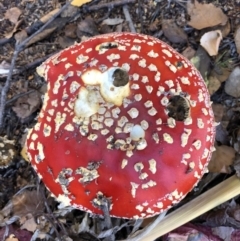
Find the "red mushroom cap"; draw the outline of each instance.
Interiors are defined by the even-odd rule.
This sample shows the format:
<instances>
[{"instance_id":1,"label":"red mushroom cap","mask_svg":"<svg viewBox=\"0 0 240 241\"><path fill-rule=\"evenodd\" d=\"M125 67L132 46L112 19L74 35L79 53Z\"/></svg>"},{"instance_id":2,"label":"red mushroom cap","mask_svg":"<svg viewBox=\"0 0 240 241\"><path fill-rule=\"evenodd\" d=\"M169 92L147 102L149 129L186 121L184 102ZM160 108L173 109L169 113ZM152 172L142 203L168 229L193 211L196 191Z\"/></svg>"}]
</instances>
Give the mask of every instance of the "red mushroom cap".
<instances>
[{"instance_id":1,"label":"red mushroom cap","mask_svg":"<svg viewBox=\"0 0 240 241\"><path fill-rule=\"evenodd\" d=\"M208 92L201 76L191 63L165 43L152 37L133 33L113 33L98 36L64 50L44 62L36 71L48 81L48 90L45 95L43 107L38 118L38 122L28 135L27 143L28 155L34 168L47 187L60 202L80 209L97 214L101 213L97 206L99 196L103 195L111 200L110 215L127 218L146 218L157 214L177 203L193 188L204 173L212 151L215 132L213 114Z\"/></svg>"}]
</instances>

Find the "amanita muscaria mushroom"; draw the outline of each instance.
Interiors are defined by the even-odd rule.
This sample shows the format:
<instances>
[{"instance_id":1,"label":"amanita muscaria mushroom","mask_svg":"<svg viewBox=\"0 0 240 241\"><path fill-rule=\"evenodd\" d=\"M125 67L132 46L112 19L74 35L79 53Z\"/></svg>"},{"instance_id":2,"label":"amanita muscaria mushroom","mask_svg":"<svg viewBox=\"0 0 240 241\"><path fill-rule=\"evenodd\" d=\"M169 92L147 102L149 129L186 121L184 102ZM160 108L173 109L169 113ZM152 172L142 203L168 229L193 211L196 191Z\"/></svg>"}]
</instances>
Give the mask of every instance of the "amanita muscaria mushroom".
<instances>
[{"instance_id":1,"label":"amanita muscaria mushroom","mask_svg":"<svg viewBox=\"0 0 240 241\"><path fill-rule=\"evenodd\" d=\"M101 214L100 205L102 196L110 200L110 215L118 217L131 218L146 218L157 214L177 203L193 188L206 170L206 166L210 158L214 139L214 121L208 92L201 76L191 63L166 44L152 37L133 33L113 33L94 37L64 50L50 58L37 69L38 74L46 79L48 83L48 88L37 123L29 133L27 140L27 149L29 158L34 168L47 187L57 199L67 205L97 214Z\"/></svg>"}]
</instances>

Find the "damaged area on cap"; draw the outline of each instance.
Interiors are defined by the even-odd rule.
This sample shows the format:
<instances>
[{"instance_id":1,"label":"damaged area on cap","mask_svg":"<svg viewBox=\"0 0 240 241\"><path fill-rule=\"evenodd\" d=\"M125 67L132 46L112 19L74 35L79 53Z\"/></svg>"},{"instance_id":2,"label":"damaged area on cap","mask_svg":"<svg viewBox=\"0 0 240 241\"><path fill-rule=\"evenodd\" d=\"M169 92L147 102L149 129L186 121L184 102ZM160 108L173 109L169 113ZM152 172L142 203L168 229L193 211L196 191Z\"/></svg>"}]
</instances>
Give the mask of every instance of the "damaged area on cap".
<instances>
[{"instance_id":1,"label":"damaged area on cap","mask_svg":"<svg viewBox=\"0 0 240 241\"><path fill-rule=\"evenodd\" d=\"M36 125L28 136L26 144L29 158L34 168L52 194L61 202L91 213L100 214L99 206L102 196L110 202L110 215L125 218L144 218L153 216L169 208L181 200L196 184L203 174L211 155L215 132L213 114L207 90L203 80L195 68L184 58L163 42L152 37L143 35L127 33L114 33L97 36L79 44L72 46L49 59L38 68L38 73L45 78L48 83L48 89L44 99L44 107L41 111Z\"/></svg>"}]
</instances>

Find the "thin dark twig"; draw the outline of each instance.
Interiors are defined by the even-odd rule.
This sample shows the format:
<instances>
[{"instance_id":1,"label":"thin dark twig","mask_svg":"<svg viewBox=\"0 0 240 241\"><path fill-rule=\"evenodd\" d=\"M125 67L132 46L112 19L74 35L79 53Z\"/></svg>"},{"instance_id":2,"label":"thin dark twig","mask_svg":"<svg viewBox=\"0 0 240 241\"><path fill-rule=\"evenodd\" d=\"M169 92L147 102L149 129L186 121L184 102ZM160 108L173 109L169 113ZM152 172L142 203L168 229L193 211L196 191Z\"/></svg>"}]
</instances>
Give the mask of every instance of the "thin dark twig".
<instances>
[{"instance_id":1,"label":"thin dark twig","mask_svg":"<svg viewBox=\"0 0 240 241\"><path fill-rule=\"evenodd\" d=\"M26 44L33 38L40 33L57 17L71 4L71 1L67 3L61 8L61 10L52 17L37 31L35 33L19 44L16 44L15 47L14 53L12 59L10 68L8 76L4 86L1 91L0 108L0 128L2 128L3 123L3 119L6 102L6 96L9 89L12 78L13 72L15 66L16 60L20 51L22 51L25 47L26 49Z\"/></svg>"},{"instance_id":2,"label":"thin dark twig","mask_svg":"<svg viewBox=\"0 0 240 241\"><path fill-rule=\"evenodd\" d=\"M2 38L4 39L0 39L0 46L5 44L11 42L12 38Z\"/></svg>"},{"instance_id":3,"label":"thin dark twig","mask_svg":"<svg viewBox=\"0 0 240 241\"><path fill-rule=\"evenodd\" d=\"M22 93L21 93L15 96L9 100L8 101L7 100L5 104L6 106L11 104L11 103L15 101L19 98L27 95L32 93L36 91L37 90L33 90L33 89L26 92Z\"/></svg>"}]
</instances>

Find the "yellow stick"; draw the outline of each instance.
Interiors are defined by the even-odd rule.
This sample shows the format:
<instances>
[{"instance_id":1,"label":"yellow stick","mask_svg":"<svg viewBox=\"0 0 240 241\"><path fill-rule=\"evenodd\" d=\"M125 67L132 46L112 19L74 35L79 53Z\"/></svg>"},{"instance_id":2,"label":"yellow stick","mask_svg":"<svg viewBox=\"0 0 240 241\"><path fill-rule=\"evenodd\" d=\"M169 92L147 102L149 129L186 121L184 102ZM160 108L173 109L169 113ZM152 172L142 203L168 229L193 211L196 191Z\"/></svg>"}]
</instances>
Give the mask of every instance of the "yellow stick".
<instances>
[{"instance_id":1,"label":"yellow stick","mask_svg":"<svg viewBox=\"0 0 240 241\"><path fill-rule=\"evenodd\" d=\"M151 232L141 239L141 241L152 241L161 236L188 222L206 212L219 205L236 196L240 194L240 179L234 175L206 192L183 206L175 211L166 216Z\"/></svg>"}]
</instances>

